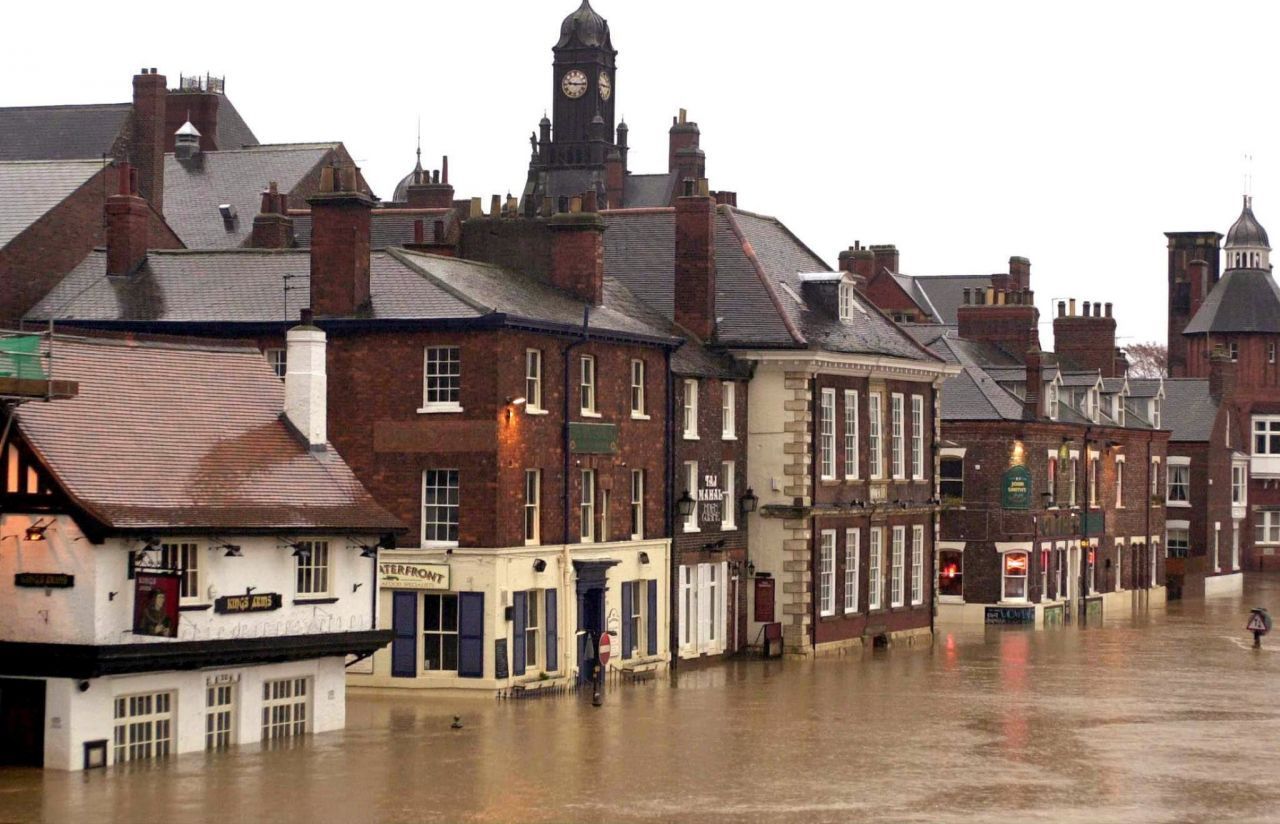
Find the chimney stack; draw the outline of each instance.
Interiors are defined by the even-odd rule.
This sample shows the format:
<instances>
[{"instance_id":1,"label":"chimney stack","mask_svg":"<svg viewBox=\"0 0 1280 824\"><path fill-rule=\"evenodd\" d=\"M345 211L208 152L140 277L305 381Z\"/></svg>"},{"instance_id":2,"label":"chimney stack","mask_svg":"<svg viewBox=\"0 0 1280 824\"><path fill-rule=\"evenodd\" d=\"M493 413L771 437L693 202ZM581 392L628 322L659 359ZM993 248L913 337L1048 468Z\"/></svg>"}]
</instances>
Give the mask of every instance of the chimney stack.
<instances>
[{"instance_id":1,"label":"chimney stack","mask_svg":"<svg viewBox=\"0 0 1280 824\"><path fill-rule=\"evenodd\" d=\"M300 325L290 328L287 334L285 389L285 416L294 429L303 435L311 451L324 451L326 447L327 431L326 335L322 330L312 324L312 309L302 309Z\"/></svg>"},{"instance_id":2,"label":"chimney stack","mask_svg":"<svg viewBox=\"0 0 1280 824\"><path fill-rule=\"evenodd\" d=\"M1103 377L1118 377L1123 375L1122 362L1116 355L1116 321L1112 315L1111 305L1092 301L1083 302L1083 313L1075 315L1076 301L1072 299L1068 301L1069 309L1065 316L1060 312L1053 322L1055 349L1061 364L1067 368L1087 370L1098 370Z\"/></svg>"},{"instance_id":3,"label":"chimney stack","mask_svg":"<svg viewBox=\"0 0 1280 824\"><path fill-rule=\"evenodd\" d=\"M1210 356L1209 373L1209 389L1211 397L1216 401L1230 400L1234 393L1236 376L1236 365L1221 345L1218 345Z\"/></svg>"},{"instance_id":4,"label":"chimney stack","mask_svg":"<svg viewBox=\"0 0 1280 824\"><path fill-rule=\"evenodd\" d=\"M164 155L169 142L179 126L168 130L166 116L166 99L168 95L165 76L158 74L154 68L144 69L133 78L133 98L131 132L129 140L128 160L137 171L138 180L137 193L151 203L157 212L163 214L163 195Z\"/></svg>"},{"instance_id":5,"label":"chimney stack","mask_svg":"<svg viewBox=\"0 0 1280 824\"><path fill-rule=\"evenodd\" d=\"M312 227L310 254L311 307L322 316L339 316L355 314L368 306L370 297L371 198L358 191L359 170L353 165L339 166L335 163L323 168L319 191L306 200L311 207Z\"/></svg>"},{"instance_id":6,"label":"chimney stack","mask_svg":"<svg viewBox=\"0 0 1280 824\"><path fill-rule=\"evenodd\" d=\"M685 187L675 206L674 315L676 322L703 341L708 341L714 336L716 323L716 269L715 248L716 200L710 196L706 179L684 181Z\"/></svg>"},{"instance_id":7,"label":"chimney stack","mask_svg":"<svg viewBox=\"0 0 1280 824\"><path fill-rule=\"evenodd\" d=\"M1008 300L1008 294L1003 290L975 288L972 293L973 302L959 306L957 310L958 334L962 339L990 343L1001 347L1010 355L1022 361L1031 348L1039 349L1038 326L1038 311L1035 306L1033 293L1028 293L1015 301Z\"/></svg>"},{"instance_id":8,"label":"chimney stack","mask_svg":"<svg viewBox=\"0 0 1280 824\"><path fill-rule=\"evenodd\" d=\"M105 206L106 217L107 275L124 276L133 274L145 261L147 252L150 209L146 201L138 193L138 173L127 163L121 163L117 169L117 193L108 197Z\"/></svg>"},{"instance_id":9,"label":"chimney stack","mask_svg":"<svg viewBox=\"0 0 1280 824\"><path fill-rule=\"evenodd\" d=\"M626 169L621 152L616 149L611 149L605 157L605 192L606 200L605 207L609 209L619 209L624 207L624 198Z\"/></svg>"},{"instance_id":10,"label":"chimney stack","mask_svg":"<svg viewBox=\"0 0 1280 824\"><path fill-rule=\"evenodd\" d=\"M273 248L278 249L294 247L294 221L287 213L287 194L279 192L276 181L271 181L267 190L262 193L260 213L254 219L250 244L253 248Z\"/></svg>"},{"instance_id":11,"label":"chimney stack","mask_svg":"<svg viewBox=\"0 0 1280 824\"><path fill-rule=\"evenodd\" d=\"M874 264L873 273L878 274L886 269L891 272L896 273L900 272L900 261L899 252L894 244L882 244L869 247L874 256Z\"/></svg>"},{"instance_id":12,"label":"chimney stack","mask_svg":"<svg viewBox=\"0 0 1280 824\"><path fill-rule=\"evenodd\" d=\"M190 122L198 132L200 151L215 151L221 149L240 149L239 145L222 146L217 143L220 94L224 87L224 78L215 78L209 75L203 77L180 75L178 88L168 93L165 134L167 151L177 151L177 134L183 124Z\"/></svg>"},{"instance_id":13,"label":"chimney stack","mask_svg":"<svg viewBox=\"0 0 1280 824\"><path fill-rule=\"evenodd\" d=\"M700 148L700 132L696 123L688 120L686 110L680 109L677 117L673 117L673 124L669 133L669 172L678 172L677 181L688 179L700 180L706 177L705 154Z\"/></svg>"},{"instance_id":14,"label":"chimney stack","mask_svg":"<svg viewBox=\"0 0 1280 824\"><path fill-rule=\"evenodd\" d=\"M448 156L443 156L442 161L442 169L422 174L422 180L411 183L407 188L407 205L411 208L447 209L453 207L454 190L448 179Z\"/></svg>"},{"instance_id":15,"label":"chimney stack","mask_svg":"<svg viewBox=\"0 0 1280 824\"><path fill-rule=\"evenodd\" d=\"M1041 398L1043 387L1042 354L1038 346L1034 345L1025 352L1025 362L1026 370L1024 400L1023 404L1024 412L1024 418L1034 420L1043 416L1042 403Z\"/></svg>"},{"instance_id":16,"label":"chimney stack","mask_svg":"<svg viewBox=\"0 0 1280 824\"><path fill-rule=\"evenodd\" d=\"M840 270L849 274L848 280L860 291L864 289L873 276L875 269L875 253L870 249L863 249L860 244L855 242L855 245L839 253L838 258Z\"/></svg>"},{"instance_id":17,"label":"chimney stack","mask_svg":"<svg viewBox=\"0 0 1280 824\"><path fill-rule=\"evenodd\" d=\"M1019 256L1011 256L1009 260L1009 287L1016 290L1023 290L1030 289L1030 262L1027 258Z\"/></svg>"},{"instance_id":18,"label":"chimney stack","mask_svg":"<svg viewBox=\"0 0 1280 824\"><path fill-rule=\"evenodd\" d=\"M547 224L551 234L551 283L591 306L600 306L603 300L605 220L597 211L583 209L583 197L575 197L571 199L573 211L563 211L551 217ZM595 206L594 196L589 199L589 205Z\"/></svg>"}]
</instances>

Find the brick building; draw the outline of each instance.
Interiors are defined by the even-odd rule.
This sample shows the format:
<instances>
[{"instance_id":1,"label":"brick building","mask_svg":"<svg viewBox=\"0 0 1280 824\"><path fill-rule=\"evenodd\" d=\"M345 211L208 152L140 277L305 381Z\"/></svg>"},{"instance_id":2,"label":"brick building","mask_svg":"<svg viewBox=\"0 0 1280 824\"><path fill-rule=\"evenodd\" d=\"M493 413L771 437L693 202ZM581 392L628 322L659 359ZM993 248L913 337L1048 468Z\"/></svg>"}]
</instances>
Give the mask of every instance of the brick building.
<instances>
[{"instance_id":1,"label":"brick building","mask_svg":"<svg viewBox=\"0 0 1280 824\"><path fill-rule=\"evenodd\" d=\"M1212 522L1218 526L1212 537L1191 519L1191 554L1219 560L1206 566L1206 595L1220 590L1239 591L1239 578L1216 580L1217 569L1230 574L1237 566L1226 561L1228 540L1231 560L1249 569L1280 568L1280 438L1272 435L1280 430L1280 370L1275 353L1280 343L1280 295L1269 260L1270 248L1267 233L1253 213L1251 198L1245 195L1242 213L1227 233L1220 253L1217 242L1222 236L1212 232L1169 233L1169 330L1170 371L1173 376L1208 380L1215 405L1225 407L1225 433L1221 448L1210 447L1206 471L1220 483L1227 466L1237 475L1239 460L1221 449L1242 449L1248 456L1246 504L1235 501L1229 514L1219 501ZM1231 365L1225 368L1214 356L1220 352ZM1191 476L1197 478L1197 464L1192 457ZM1222 487L1216 495L1221 496L1236 484Z\"/></svg>"},{"instance_id":2,"label":"brick building","mask_svg":"<svg viewBox=\"0 0 1280 824\"><path fill-rule=\"evenodd\" d=\"M545 277L413 250L371 248L373 201L360 191L355 169L327 166L319 192L309 199L310 249L227 249L211 251L147 251L144 237L123 244L141 256L122 277L108 274L104 252L91 253L28 318L119 330L255 338L275 363L287 362L279 348L284 329L301 306L315 310L315 324L327 334L328 409L332 441L377 499L409 526L409 534L380 557L380 622L397 633L391 649L379 652L355 682L373 685L492 689L549 685L589 670L595 654L585 640L604 630L617 631L615 666L631 670L660 666L667 657L670 547L667 508L668 361L681 341L643 320L645 309L623 285L603 277L603 222L589 193L567 213L522 223L546 240ZM287 234L292 220L267 193L263 230Z\"/></svg>"},{"instance_id":3,"label":"brick building","mask_svg":"<svg viewBox=\"0 0 1280 824\"><path fill-rule=\"evenodd\" d=\"M908 327L917 340L961 371L941 386L940 492L944 505L939 543L939 622L1053 625L1139 604L1162 603L1165 597L1163 475L1169 434L1161 428L1162 385L1133 387L1125 376L1126 363L1116 348L1111 306L1062 301L1053 323L1057 353L1039 351L1038 316L1027 268L1012 265L1019 289L960 285L955 325L931 323ZM939 296L956 290L939 279L930 288Z\"/></svg>"}]
</instances>

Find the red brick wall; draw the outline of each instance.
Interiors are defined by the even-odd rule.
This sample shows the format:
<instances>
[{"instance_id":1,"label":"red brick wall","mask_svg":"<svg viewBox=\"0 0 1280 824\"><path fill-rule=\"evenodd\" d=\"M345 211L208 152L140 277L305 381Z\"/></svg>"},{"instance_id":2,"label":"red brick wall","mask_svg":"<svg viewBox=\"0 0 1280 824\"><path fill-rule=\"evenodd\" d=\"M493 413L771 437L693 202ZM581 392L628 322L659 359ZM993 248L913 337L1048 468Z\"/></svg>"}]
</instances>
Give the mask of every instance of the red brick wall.
<instances>
[{"instance_id":1,"label":"red brick wall","mask_svg":"<svg viewBox=\"0 0 1280 824\"><path fill-rule=\"evenodd\" d=\"M882 272L871 278L862 291L865 296L879 309L892 317L896 315L907 315L907 322L923 322L928 320L921 309L902 289L892 277Z\"/></svg>"},{"instance_id":2,"label":"red brick wall","mask_svg":"<svg viewBox=\"0 0 1280 824\"><path fill-rule=\"evenodd\" d=\"M709 340L715 329L716 303L716 270L714 237L716 210L713 198L701 196L679 197L676 202L674 297L674 320L702 340Z\"/></svg>"},{"instance_id":3,"label":"red brick wall","mask_svg":"<svg viewBox=\"0 0 1280 824\"><path fill-rule=\"evenodd\" d=\"M158 212L163 213L164 152L170 135L166 133L166 103L167 93L165 77L154 73L134 75L133 82L133 105L129 154L129 160L138 170L138 192L151 203Z\"/></svg>"},{"instance_id":4,"label":"red brick wall","mask_svg":"<svg viewBox=\"0 0 1280 824\"><path fill-rule=\"evenodd\" d=\"M1065 367L1079 369L1098 369L1103 377L1116 377L1115 340L1116 320L1110 317L1056 316L1053 323L1054 335L1054 350Z\"/></svg>"},{"instance_id":5,"label":"red brick wall","mask_svg":"<svg viewBox=\"0 0 1280 824\"><path fill-rule=\"evenodd\" d=\"M597 306L603 302L604 255L603 235L605 228L604 220L596 212L562 213L550 219L551 239L551 283L584 302Z\"/></svg>"},{"instance_id":6,"label":"red brick wall","mask_svg":"<svg viewBox=\"0 0 1280 824\"><path fill-rule=\"evenodd\" d=\"M92 177L78 189L0 249L0 319L14 322L33 307L95 248L105 244L104 215L106 195L117 190L117 168L108 166ZM150 217L149 248L182 248L182 244L160 217L153 212Z\"/></svg>"},{"instance_id":7,"label":"red brick wall","mask_svg":"<svg viewBox=\"0 0 1280 824\"><path fill-rule=\"evenodd\" d=\"M543 544L560 543L564 534L563 505L564 473L562 443L563 357L565 338L503 330L331 334L329 352L329 437L377 499L411 528L400 545L417 547L421 532L421 477L426 468L460 470L460 543L464 546L510 546L523 544L524 469L542 468L541 531ZM630 469L646 469L646 537L660 537L665 531L665 363L660 349L590 342L571 351L570 420L618 424L618 455L572 455L570 471L570 541L577 543L580 469L595 467L601 488L611 488L609 535L616 540L629 536ZM423 347L454 344L461 348L460 402L464 413L422 414ZM525 396L524 361L526 347L543 350L543 416L514 406L508 421L506 399ZM596 356L598 419L583 419L579 413L578 358L585 353ZM630 359L646 361L648 421L630 418Z\"/></svg>"}]
</instances>

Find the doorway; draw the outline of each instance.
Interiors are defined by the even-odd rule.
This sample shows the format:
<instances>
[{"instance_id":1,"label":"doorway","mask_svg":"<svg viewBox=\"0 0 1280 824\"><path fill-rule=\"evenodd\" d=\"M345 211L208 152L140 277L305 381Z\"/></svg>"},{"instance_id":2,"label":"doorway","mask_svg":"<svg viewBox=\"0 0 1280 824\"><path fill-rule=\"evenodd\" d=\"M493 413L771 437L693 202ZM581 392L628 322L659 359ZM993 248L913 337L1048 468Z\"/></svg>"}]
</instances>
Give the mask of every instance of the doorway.
<instances>
[{"instance_id":1,"label":"doorway","mask_svg":"<svg viewBox=\"0 0 1280 824\"><path fill-rule=\"evenodd\" d=\"M418 592L393 592L392 616L393 632L391 655L391 673L393 677L417 677L417 638L418 634L417 615Z\"/></svg>"},{"instance_id":2,"label":"doorway","mask_svg":"<svg viewBox=\"0 0 1280 824\"><path fill-rule=\"evenodd\" d=\"M596 644L599 637L606 629L606 614L607 570L619 562L613 560L573 561L576 574L577 620L577 657L579 682L590 682L598 657Z\"/></svg>"},{"instance_id":3,"label":"doorway","mask_svg":"<svg viewBox=\"0 0 1280 824\"><path fill-rule=\"evenodd\" d=\"M46 683L42 680L0 678L0 743L0 766L43 767Z\"/></svg>"}]
</instances>

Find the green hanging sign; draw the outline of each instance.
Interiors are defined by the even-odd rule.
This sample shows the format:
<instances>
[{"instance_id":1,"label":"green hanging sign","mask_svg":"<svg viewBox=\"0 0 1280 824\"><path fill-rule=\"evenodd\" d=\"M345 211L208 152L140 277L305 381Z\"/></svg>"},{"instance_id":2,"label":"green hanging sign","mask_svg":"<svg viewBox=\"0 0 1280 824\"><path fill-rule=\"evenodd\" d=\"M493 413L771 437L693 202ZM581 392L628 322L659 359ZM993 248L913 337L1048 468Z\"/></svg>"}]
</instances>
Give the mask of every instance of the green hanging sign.
<instances>
[{"instance_id":1,"label":"green hanging sign","mask_svg":"<svg viewBox=\"0 0 1280 824\"><path fill-rule=\"evenodd\" d=\"M1032 485L1030 471L1024 466L1012 466L1005 472L1002 478L1001 490L1002 508L1012 510L1028 510L1031 506Z\"/></svg>"}]
</instances>

